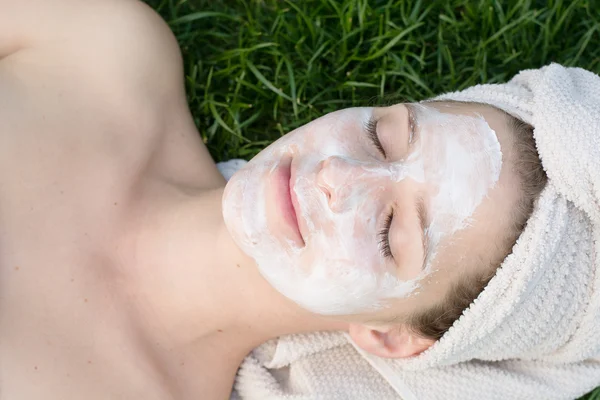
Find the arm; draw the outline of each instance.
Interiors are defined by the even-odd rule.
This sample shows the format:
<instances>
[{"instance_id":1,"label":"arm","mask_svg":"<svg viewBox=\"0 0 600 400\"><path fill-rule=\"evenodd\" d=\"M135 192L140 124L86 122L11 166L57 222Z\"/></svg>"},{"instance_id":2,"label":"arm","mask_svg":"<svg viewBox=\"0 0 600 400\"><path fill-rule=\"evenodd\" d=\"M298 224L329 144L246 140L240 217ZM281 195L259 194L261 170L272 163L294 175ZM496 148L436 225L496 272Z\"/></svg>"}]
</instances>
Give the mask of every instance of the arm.
<instances>
[{"instance_id":1,"label":"arm","mask_svg":"<svg viewBox=\"0 0 600 400\"><path fill-rule=\"evenodd\" d=\"M181 55L176 40L167 25L150 7L137 0L0 0L0 63L25 50L44 52L44 56L66 60L64 68L77 68L83 65L92 75L89 79L96 79L101 87L114 82L115 77L119 77L119 84L126 85L125 91L140 93L140 86L153 82L152 91L144 94L151 96L161 95L160 91L172 90L174 84L183 87Z\"/></svg>"},{"instance_id":2,"label":"arm","mask_svg":"<svg viewBox=\"0 0 600 400\"><path fill-rule=\"evenodd\" d=\"M196 152L203 171L213 177L211 186L222 185L222 179L202 142L198 140L195 126L187 107L184 85L182 57L175 37L165 22L148 6L138 0L0 0L0 45L6 56L0 60L0 125L0 164L11 165L7 154L23 154L16 151L17 142L23 143L28 136L33 143L41 139L36 133L43 129L51 143L79 143L85 132L85 144L93 154L98 154L98 149L106 147L110 157L122 153L111 151L115 146L133 151L140 148L139 139L148 146L157 145L156 135L162 137L166 125L170 131L187 132L193 136L191 148ZM188 179L195 182L200 178L189 167L171 167L189 175ZM114 126L106 126L111 120Z\"/></svg>"}]
</instances>

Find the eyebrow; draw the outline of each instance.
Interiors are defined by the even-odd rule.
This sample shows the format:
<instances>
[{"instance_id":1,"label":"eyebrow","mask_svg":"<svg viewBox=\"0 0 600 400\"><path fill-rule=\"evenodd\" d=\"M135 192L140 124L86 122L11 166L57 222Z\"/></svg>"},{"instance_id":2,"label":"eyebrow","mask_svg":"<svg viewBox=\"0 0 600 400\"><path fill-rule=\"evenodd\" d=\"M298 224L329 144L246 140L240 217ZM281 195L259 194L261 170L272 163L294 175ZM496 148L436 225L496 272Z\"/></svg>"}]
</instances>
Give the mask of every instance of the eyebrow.
<instances>
[{"instance_id":1,"label":"eyebrow","mask_svg":"<svg viewBox=\"0 0 600 400\"><path fill-rule=\"evenodd\" d=\"M416 203L416 209L420 225L422 245L423 249L423 263L421 267L421 271L425 269L429 257L429 244L428 235L426 235L426 230L428 222L428 216L425 204L424 198L421 194L417 196Z\"/></svg>"}]
</instances>

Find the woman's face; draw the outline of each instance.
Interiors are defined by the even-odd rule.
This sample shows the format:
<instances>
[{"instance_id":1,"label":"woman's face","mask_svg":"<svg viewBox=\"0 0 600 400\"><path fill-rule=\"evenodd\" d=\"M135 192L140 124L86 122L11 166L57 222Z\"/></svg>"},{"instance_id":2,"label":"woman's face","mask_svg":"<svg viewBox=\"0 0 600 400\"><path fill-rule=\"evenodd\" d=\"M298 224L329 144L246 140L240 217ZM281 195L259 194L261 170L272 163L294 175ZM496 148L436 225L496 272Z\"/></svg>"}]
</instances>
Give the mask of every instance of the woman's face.
<instances>
[{"instance_id":1,"label":"woman's face","mask_svg":"<svg viewBox=\"0 0 600 400\"><path fill-rule=\"evenodd\" d=\"M225 222L236 243L255 260L262 275L281 293L308 310L324 315L344 315L375 311L386 307L392 300L412 297L425 291L435 272L450 268L447 261L456 256L459 243L465 244L465 233L477 231L476 224L494 224L492 212L482 223L476 215L497 189L501 175L503 159L497 131L505 128L497 120L490 126L489 120L501 119L497 114L487 118L462 106L431 104L401 104L384 108L352 108L331 113L293 131L275 142L255 157L228 182L224 195L223 206ZM449 288L452 276L461 272L446 270L443 275ZM436 282L440 297L445 285ZM476 249L464 247L465 255Z\"/></svg>"}]
</instances>

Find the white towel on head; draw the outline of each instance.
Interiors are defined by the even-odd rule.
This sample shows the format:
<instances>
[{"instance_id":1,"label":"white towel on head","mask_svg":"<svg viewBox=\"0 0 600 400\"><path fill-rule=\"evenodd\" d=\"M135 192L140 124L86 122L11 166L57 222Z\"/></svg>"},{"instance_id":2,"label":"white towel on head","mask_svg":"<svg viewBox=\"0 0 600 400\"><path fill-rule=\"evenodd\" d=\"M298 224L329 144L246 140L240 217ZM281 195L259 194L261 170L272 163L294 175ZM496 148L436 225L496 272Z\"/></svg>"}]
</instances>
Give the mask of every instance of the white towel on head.
<instances>
[{"instance_id":1,"label":"white towel on head","mask_svg":"<svg viewBox=\"0 0 600 400\"><path fill-rule=\"evenodd\" d=\"M526 227L512 251L487 287L440 340L425 352L411 359L393 360L381 359L356 349L364 358L344 358L339 354L349 354L354 350L344 342L345 335L339 333L337 346L323 349L324 338L322 334L285 337L277 342L272 359L265 358L259 347L242 366L235 386L243 399L339 399L389 398L389 388L375 379L366 382L374 397L356 395L365 384L364 376L373 376L373 367L403 399L573 399L600 385L600 221L600 77L588 71L553 64L540 69L523 71L506 84L478 85L459 92L445 94L435 99L486 103L499 108L533 125L536 145L549 180L537 203ZM253 380L260 374L272 377L270 389L257 394ZM316 388L335 387L334 393L322 394ZM312 369L329 372L321 374L311 374ZM336 348L338 355L328 354Z\"/></svg>"}]
</instances>

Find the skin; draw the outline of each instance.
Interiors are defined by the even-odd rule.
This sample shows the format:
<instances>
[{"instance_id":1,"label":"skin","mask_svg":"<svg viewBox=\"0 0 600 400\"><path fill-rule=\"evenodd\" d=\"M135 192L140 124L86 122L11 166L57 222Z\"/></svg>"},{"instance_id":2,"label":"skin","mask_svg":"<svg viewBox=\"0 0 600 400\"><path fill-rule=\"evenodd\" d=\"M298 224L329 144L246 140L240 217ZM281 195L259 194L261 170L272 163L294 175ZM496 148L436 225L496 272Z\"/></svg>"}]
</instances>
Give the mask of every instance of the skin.
<instances>
[{"instance_id":1,"label":"skin","mask_svg":"<svg viewBox=\"0 0 600 400\"><path fill-rule=\"evenodd\" d=\"M253 260L238 248L225 226L220 208L225 184L198 135L185 100L181 57L175 39L164 22L142 3L127 0L0 0L0 135L0 359L0 385L4 398L87 399L126 398L163 399L227 399L238 365L249 351L265 341L281 335L319 330L348 330L359 345L382 356L399 357L415 354L432 344L395 325L368 323L434 304L455 277L477 263L459 262L465 254L493 254L492 239L507 225L503 218L514 202L514 176L504 167L497 185L476 211L473 224L458 235L439 260L438 271L423 283L422 292L379 313L326 318L306 311L279 293L263 278ZM493 110L452 106L446 112L479 112L497 133L505 157L511 153L503 115ZM391 108L381 109L391 122L400 115Z\"/></svg>"}]
</instances>

